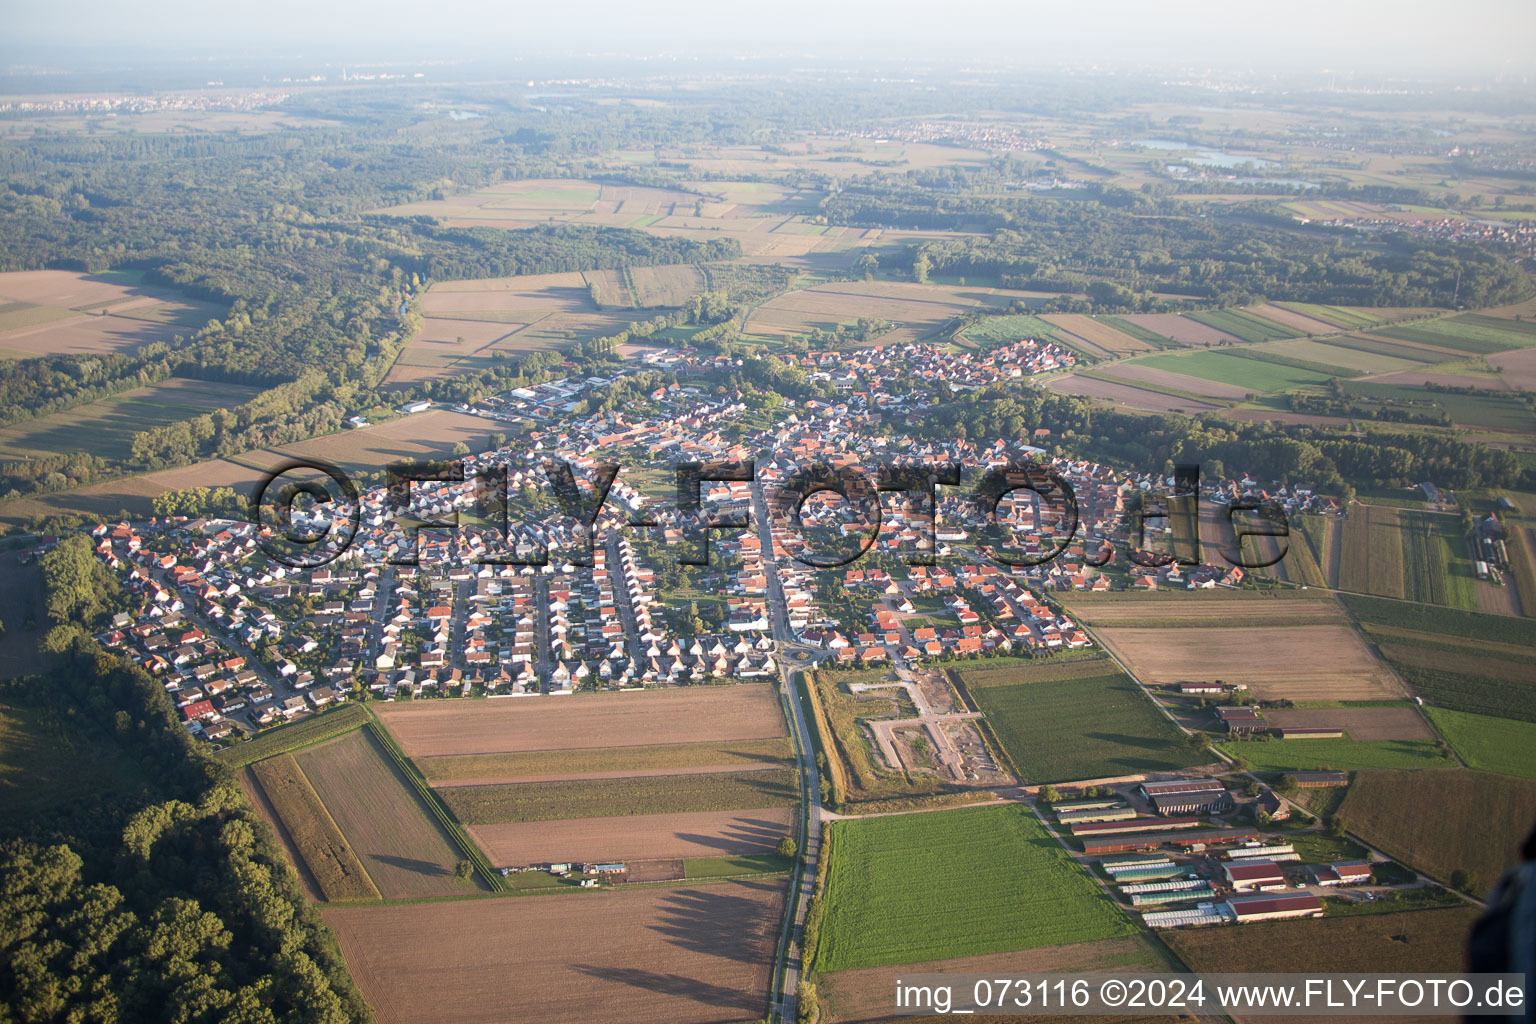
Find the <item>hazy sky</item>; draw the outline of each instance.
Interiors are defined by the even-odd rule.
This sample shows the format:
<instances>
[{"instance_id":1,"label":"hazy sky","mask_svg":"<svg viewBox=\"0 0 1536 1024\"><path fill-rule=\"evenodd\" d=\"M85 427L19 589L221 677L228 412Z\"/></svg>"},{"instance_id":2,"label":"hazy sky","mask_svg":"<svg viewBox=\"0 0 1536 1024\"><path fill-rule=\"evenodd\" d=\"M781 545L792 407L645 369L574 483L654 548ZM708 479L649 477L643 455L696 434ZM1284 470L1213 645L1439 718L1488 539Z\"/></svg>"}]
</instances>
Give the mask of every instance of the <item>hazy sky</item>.
<instances>
[{"instance_id":1,"label":"hazy sky","mask_svg":"<svg viewBox=\"0 0 1536 1024\"><path fill-rule=\"evenodd\" d=\"M1523 74L1536 71L1536 0L1462 0L1450 5L1424 0L1133 0L885 0L714 0L586 0L531 3L486 0L107 0L4 0L4 61L26 61L30 48L74 45L183 50L222 55L274 50L356 57L383 48L393 56L483 56L487 51L524 56L606 51L716 56L787 53L847 54L866 59L925 55L1046 64L1133 60L1150 64L1203 63L1270 68L1400 71L1463 69Z\"/></svg>"}]
</instances>

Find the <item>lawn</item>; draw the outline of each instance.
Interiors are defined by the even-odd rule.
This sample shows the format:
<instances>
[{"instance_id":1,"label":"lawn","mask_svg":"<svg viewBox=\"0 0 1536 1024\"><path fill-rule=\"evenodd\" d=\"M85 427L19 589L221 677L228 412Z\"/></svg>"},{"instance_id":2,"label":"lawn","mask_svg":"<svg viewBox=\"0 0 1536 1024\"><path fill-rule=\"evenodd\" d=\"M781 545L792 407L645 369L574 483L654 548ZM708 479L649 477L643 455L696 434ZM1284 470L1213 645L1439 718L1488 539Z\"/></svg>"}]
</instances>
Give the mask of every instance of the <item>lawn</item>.
<instances>
[{"instance_id":1,"label":"lawn","mask_svg":"<svg viewBox=\"0 0 1536 1024\"><path fill-rule=\"evenodd\" d=\"M970 692L1025 783L1068 781L1185 768L1211 759L1189 749L1177 727L1165 718L1132 680L1119 672L1093 676L1004 686L978 686Z\"/></svg>"},{"instance_id":2,"label":"lawn","mask_svg":"<svg viewBox=\"0 0 1536 1024\"><path fill-rule=\"evenodd\" d=\"M1133 934L1136 928L1025 807L1007 805L833 823L824 915L814 967L819 972L943 959L1097 940Z\"/></svg>"},{"instance_id":3,"label":"lawn","mask_svg":"<svg viewBox=\"0 0 1536 1024\"><path fill-rule=\"evenodd\" d=\"M1521 860L1519 850L1536 816L1536 781L1457 768L1430 771L1365 771L1357 773L1338 812L1351 831L1389 855L1444 882L1457 869L1467 870L1481 892L1486 892L1503 872Z\"/></svg>"},{"instance_id":4,"label":"lawn","mask_svg":"<svg viewBox=\"0 0 1536 1024\"><path fill-rule=\"evenodd\" d=\"M1130 362L1244 388L1256 393L1274 392L1304 385L1321 383L1331 379L1327 374L1251 359L1219 350L1207 350L1188 354L1168 353L1138 358Z\"/></svg>"},{"instance_id":5,"label":"lawn","mask_svg":"<svg viewBox=\"0 0 1536 1024\"><path fill-rule=\"evenodd\" d=\"M532 783L517 785L481 785L443 788L436 791L457 819L465 825L635 815L766 808L798 801L797 775L791 769L771 769L761 771L731 772Z\"/></svg>"},{"instance_id":6,"label":"lawn","mask_svg":"<svg viewBox=\"0 0 1536 1024\"><path fill-rule=\"evenodd\" d=\"M1357 741L1346 739L1281 739L1265 741L1235 741L1218 744L1229 756L1245 758L1257 771L1325 769L1348 770L1387 768L1406 769L1446 767L1449 763L1437 753L1433 743L1426 740L1395 740Z\"/></svg>"},{"instance_id":7,"label":"lawn","mask_svg":"<svg viewBox=\"0 0 1536 1024\"><path fill-rule=\"evenodd\" d=\"M1474 769L1536 780L1536 723L1519 721L1432 707L1427 709L1430 718L1462 759Z\"/></svg>"}]
</instances>

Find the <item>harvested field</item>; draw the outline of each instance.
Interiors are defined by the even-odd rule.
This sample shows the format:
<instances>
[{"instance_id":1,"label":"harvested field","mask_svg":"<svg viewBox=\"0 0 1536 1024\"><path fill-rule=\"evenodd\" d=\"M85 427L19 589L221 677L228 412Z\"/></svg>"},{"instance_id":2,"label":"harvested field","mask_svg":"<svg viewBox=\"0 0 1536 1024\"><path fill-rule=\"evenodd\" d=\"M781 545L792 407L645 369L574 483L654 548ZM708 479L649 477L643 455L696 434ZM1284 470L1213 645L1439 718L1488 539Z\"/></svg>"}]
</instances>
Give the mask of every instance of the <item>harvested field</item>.
<instances>
[{"instance_id":1,"label":"harvested field","mask_svg":"<svg viewBox=\"0 0 1536 1024\"><path fill-rule=\"evenodd\" d=\"M1317 415L1259 408L1232 408L1222 414L1231 419L1249 422L1267 422L1271 421L1288 424L1346 428L1352 424L1348 418Z\"/></svg>"},{"instance_id":2,"label":"harvested field","mask_svg":"<svg viewBox=\"0 0 1536 1024\"><path fill-rule=\"evenodd\" d=\"M1152 412L1197 412L1214 410L1221 407L1211 403L1149 391L1126 384L1120 384L1073 374L1052 378L1045 386L1057 392L1107 400L1123 405Z\"/></svg>"},{"instance_id":3,"label":"harvested field","mask_svg":"<svg viewBox=\"0 0 1536 1024\"><path fill-rule=\"evenodd\" d=\"M629 815L640 815L747 809L793 803L798 800L797 776L793 770L787 768L744 772L725 772L501 785L487 784L437 789L438 794L457 819L465 825L541 821Z\"/></svg>"},{"instance_id":4,"label":"harvested field","mask_svg":"<svg viewBox=\"0 0 1536 1024\"><path fill-rule=\"evenodd\" d=\"M862 318L880 318L896 323L897 329L879 339L884 344L926 340L956 316L975 309L999 306L1006 294L993 289L878 282L838 282L786 293L758 307L742 327L745 334L772 336L791 336L806 333L815 328L831 329L839 324L851 324Z\"/></svg>"},{"instance_id":5,"label":"harvested field","mask_svg":"<svg viewBox=\"0 0 1536 1024\"><path fill-rule=\"evenodd\" d=\"M377 899L380 894L292 755L284 754L256 763L250 770L282 828L293 852L297 853L323 897L328 900Z\"/></svg>"},{"instance_id":6,"label":"harvested field","mask_svg":"<svg viewBox=\"0 0 1536 1024\"><path fill-rule=\"evenodd\" d=\"M1185 680L1221 679L1228 683L1244 682L1257 699L1330 700L1401 698L1401 687L1386 667L1376 659L1353 630L1344 625L1280 626L1252 626L1189 628L1173 631L1132 627L1110 627L1097 630L1100 639L1120 656L1143 683L1168 685Z\"/></svg>"},{"instance_id":7,"label":"harvested field","mask_svg":"<svg viewBox=\"0 0 1536 1024\"><path fill-rule=\"evenodd\" d=\"M689 265L636 267L629 270L635 304L641 308L676 307L684 305L690 298L707 290L703 276L698 267Z\"/></svg>"},{"instance_id":8,"label":"harvested field","mask_svg":"<svg viewBox=\"0 0 1536 1024\"><path fill-rule=\"evenodd\" d=\"M1403 561L1404 542L1400 511L1396 508L1363 504L1350 505L1339 540L1340 556L1339 588L1401 599L1405 597L1405 579Z\"/></svg>"},{"instance_id":9,"label":"harvested field","mask_svg":"<svg viewBox=\"0 0 1536 1024\"><path fill-rule=\"evenodd\" d=\"M462 854L365 730L359 730L295 755L295 759L381 893L387 899L469 893L479 884L455 879L453 871Z\"/></svg>"},{"instance_id":10,"label":"harvested field","mask_svg":"<svg viewBox=\"0 0 1536 1024\"><path fill-rule=\"evenodd\" d=\"M1483 893L1508 869L1521 860L1518 852L1536 816L1536 781L1456 768L1429 771L1361 771L1356 774L1340 809L1352 832L1394 857L1445 883L1456 869L1466 870Z\"/></svg>"},{"instance_id":11,"label":"harvested field","mask_svg":"<svg viewBox=\"0 0 1536 1024\"><path fill-rule=\"evenodd\" d=\"M380 705L376 713L412 759L451 754L479 754L702 742L706 740L748 740L786 736L778 699L770 685L748 683L732 686L523 698L503 701L397 703Z\"/></svg>"},{"instance_id":12,"label":"harvested field","mask_svg":"<svg viewBox=\"0 0 1536 1024\"><path fill-rule=\"evenodd\" d=\"M506 823L468 826L469 832L495 867L564 862L651 860L666 858L688 858L770 853L781 837L792 833L793 808L782 806L773 808L650 815L627 815L567 820Z\"/></svg>"},{"instance_id":13,"label":"harvested field","mask_svg":"<svg viewBox=\"0 0 1536 1024\"><path fill-rule=\"evenodd\" d=\"M1330 595L1321 594L1314 600L1244 600L1240 594L1223 592L1176 597L1170 600L1155 599L1109 603L1070 603L1073 618L1095 625L1135 624L1169 626L1184 624L1220 626L1279 624L1293 625L1347 623L1347 616L1343 609Z\"/></svg>"},{"instance_id":14,"label":"harvested field","mask_svg":"<svg viewBox=\"0 0 1536 1024\"><path fill-rule=\"evenodd\" d=\"M1123 317L1126 321L1187 346L1202 347L1224 343L1242 343L1243 339L1176 313L1159 314L1130 314Z\"/></svg>"},{"instance_id":15,"label":"harvested field","mask_svg":"<svg viewBox=\"0 0 1536 1024\"><path fill-rule=\"evenodd\" d=\"M1521 350L1488 356L1486 362L1502 370L1501 379L1506 387L1527 390L1536 390L1536 348L1527 348Z\"/></svg>"},{"instance_id":16,"label":"harvested field","mask_svg":"<svg viewBox=\"0 0 1536 1024\"><path fill-rule=\"evenodd\" d=\"M153 341L169 341L178 334L188 336L212 317L223 315L223 307L182 297L171 289L143 284L140 273L121 271L92 275L56 270L0 273L0 358L25 358L58 354L126 352Z\"/></svg>"},{"instance_id":17,"label":"harvested field","mask_svg":"<svg viewBox=\"0 0 1536 1024\"><path fill-rule=\"evenodd\" d=\"M1356 741L1434 739L1434 732L1416 708L1356 708L1312 708L1266 709L1263 716L1272 726L1286 728L1341 727Z\"/></svg>"},{"instance_id":18,"label":"harvested field","mask_svg":"<svg viewBox=\"0 0 1536 1024\"><path fill-rule=\"evenodd\" d=\"M429 779L429 784L435 788L448 788L479 785L505 785L569 781L582 781L738 772L765 771L783 767L784 763L767 763L743 765L739 764L590 771L574 771L543 775L476 775ZM495 758L501 755L488 755Z\"/></svg>"},{"instance_id":19,"label":"harvested field","mask_svg":"<svg viewBox=\"0 0 1536 1024\"><path fill-rule=\"evenodd\" d=\"M417 758L416 765L433 784L450 785L457 779L480 779L499 782L542 781L558 778L593 778L651 774L672 774L711 770L738 770L783 767L793 755L788 737L753 740L528 751L472 755L443 755Z\"/></svg>"},{"instance_id":20,"label":"harvested field","mask_svg":"<svg viewBox=\"0 0 1536 1024\"><path fill-rule=\"evenodd\" d=\"M694 886L324 910L325 921L337 932L345 961L381 1024L431 1020L438 1024L496 1024L510 1020L535 1020L559 1024L622 1020L629 1024L698 1024L755 1019L766 1015L773 951L783 904L783 883L778 880Z\"/></svg>"},{"instance_id":21,"label":"harvested field","mask_svg":"<svg viewBox=\"0 0 1536 1024\"><path fill-rule=\"evenodd\" d=\"M1260 351L1306 362L1353 371L1352 375L1398 371L1410 371L1422 365L1415 360L1305 339L1294 339L1267 343L1255 347L1253 351Z\"/></svg>"},{"instance_id":22,"label":"harvested field","mask_svg":"<svg viewBox=\"0 0 1536 1024\"><path fill-rule=\"evenodd\" d=\"M1048 314L1041 318L1114 355L1123 355L1151 351L1155 346L1118 330L1095 317L1082 314Z\"/></svg>"},{"instance_id":23,"label":"harvested field","mask_svg":"<svg viewBox=\"0 0 1536 1024\"><path fill-rule=\"evenodd\" d=\"M818 978L818 994L832 1022L854 1022L878 1020L890 1015L895 978L920 973L980 974L994 978L1027 973L1069 972L1074 975L1103 972L1130 973L1161 970L1165 962L1141 937L1126 937L1058 946L885 967L863 968L843 971Z\"/></svg>"},{"instance_id":24,"label":"harvested field","mask_svg":"<svg viewBox=\"0 0 1536 1024\"><path fill-rule=\"evenodd\" d=\"M1247 308L1254 313L1308 335L1337 333L1340 329L1338 326L1293 310L1270 304L1260 304Z\"/></svg>"},{"instance_id":25,"label":"harvested field","mask_svg":"<svg viewBox=\"0 0 1536 1024\"><path fill-rule=\"evenodd\" d=\"M1446 909L1251 923L1241 926L1240 940L1226 928L1190 928L1165 930L1159 934L1192 970L1205 973L1298 972L1422 973L1463 970L1466 936L1480 912L1475 906Z\"/></svg>"},{"instance_id":26,"label":"harvested field","mask_svg":"<svg viewBox=\"0 0 1536 1024\"><path fill-rule=\"evenodd\" d=\"M460 440L475 453L489 449L489 434L505 429L505 423L447 410L434 409L429 411L354 430L340 432L290 444L278 449L265 449L246 453L239 457L242 462L269 467L292 457L315 457L329 461L347 470L377 470L395 462L445 457Z\"/></svg>"},{"instance_id":27,"label":"harvested field","mask_svg":"<svg viewBox=\"0 0 1536 1024\"><path fill-rule=\"evenodd\" d=\"M1248 389L1154 367L1132 363L1122 363L1100 370L1103 374L1133 382L1139 381L1189 391L1219 399L1242 399L1248 393Z\"/></svg>"}]
</instances>

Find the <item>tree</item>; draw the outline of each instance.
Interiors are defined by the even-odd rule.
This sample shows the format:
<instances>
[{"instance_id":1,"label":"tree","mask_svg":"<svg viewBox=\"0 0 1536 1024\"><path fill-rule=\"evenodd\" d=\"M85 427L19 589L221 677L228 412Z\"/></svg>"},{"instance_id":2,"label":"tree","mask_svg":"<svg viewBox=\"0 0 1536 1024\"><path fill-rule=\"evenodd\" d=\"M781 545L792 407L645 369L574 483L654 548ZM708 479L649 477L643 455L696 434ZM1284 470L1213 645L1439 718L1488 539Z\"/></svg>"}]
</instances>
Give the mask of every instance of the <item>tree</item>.
<instances>
[{"instance_id":1,"label":"tree","mask_svg":"<svg viewBox=\"0 0 1536 1024\"><path fill-rule=\"evenodd\" d=\"M1208 750L1211 746L1211 739L1209 735L1202 731L1197 731L1190 734L1187 738L1186 742L1191 749L1198 752L1202 752Z\"/></svg>"},{"instance_id":2,"label":"tree","mask_svg":"<svg viewBox=\"0 0 1536 1024\"><path fill-rule=\"evenodd\" d=\"M1055 786L1049 784L1042 787L1039 793L1039 798L1041 802L1048 804L1054 804L1060 801L1061 797L1059 792Z\"/></svg>"},{"instance_id":3,"label":"tree","mask_svg":"<svg viewBox=\"0 0 1536 1024\"><path fill-rule=\"evenodd\" d=\"M460 859L456 864L454 870L454 875L457 880L462 881L469 881L473 874L474 870L472 862L467 859Z\"/></svg>"},{"instance_id":4,"label":"tree","mask_svg":"<svg viewBox=\"0 0 1536 1024\"><path fill-rule=\"evenodd\" d=\"M1334 814L1328 818L1326 829L1328 835L1335 838L1342 837L1347 830L1347 820L1340 815Z\"/></svg>"},{"instance_id":5,"label":"tree","mask_svg":"<svg viewBox=\"0 0 1536 1024\"><path fill-rule=\"evenodd\" d=\"M455 443L450 452L457 457L467 456L470 452L470 447L462 440Z\"/></svg>"},{"instance_id":6,"label":"tree","mask_svg":"<svg viewBox=\"0 0 1536 1024\"><path fill-rule=\"evenodd\" d=\"M797 845L794 839L789 836L783 836L776 845L776 853L781 857L788 859L795 857L797 853Z\"/></svg>"},{"instance_id":7,"label":"tree","mask_svg":"<svg viewBox=\"0 0 1536 1024\"><path fill-rule=\"evenodd\" d=\"M1470 874L1464 869L1458 868L1451 873L1449 880L1451 887L1457 890L1465 892L1470 890L1472 882Z\"/></svg>"}]
</instances>

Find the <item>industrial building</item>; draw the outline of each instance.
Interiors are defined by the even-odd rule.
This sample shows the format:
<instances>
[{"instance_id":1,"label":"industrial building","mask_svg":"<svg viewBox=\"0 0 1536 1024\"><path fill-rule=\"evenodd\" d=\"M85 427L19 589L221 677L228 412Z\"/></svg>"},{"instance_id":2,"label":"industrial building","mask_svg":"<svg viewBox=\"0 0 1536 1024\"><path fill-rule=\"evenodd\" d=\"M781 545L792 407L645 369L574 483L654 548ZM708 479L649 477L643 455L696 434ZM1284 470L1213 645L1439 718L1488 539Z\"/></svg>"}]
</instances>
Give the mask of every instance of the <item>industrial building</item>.
<instances>
[{"instance_id":1,"label":"industrial building","mask_svg":"<svg viewBox=\"0 0 1536 1024\"><path fill-rule=\"evenodd\" d=\"M1223 862L1221 866L1227 880L1234 890L1245 890L1268 891L1286 888L1287 882L1283 871L1274 860L1254 858Z\"/></svg>"},{"instance_id":2,"label":"industrial building","mask_svg":"<svg viewBox=\"0 0 1536 1024\"><path fill-rule=\"evenodd\" d=\"M1159 814L1163 815L1219 812L1232 809L1233 800L1223 784L1216 779L1196 779L1162 782L1145 782L1138 788Z\"/></svg>"},{"instance_id":3,"label":"industrial building","mask_svg":"<svg viewBox=\"0 0 1536 1024\"><path fill-rule=\"evenodd\" d=\"M1323 916L1323 907L1318 897L1309 893L1234 895L1227 900L1227 905L1239 923L1279 919Z\"/></svg>"},{"instance_id":4,"label":"industrial building","mask_svg":"<svg viewBox=\"0 0 1536 1024\"><path fill-rule=\"evenodd\" d=\"M1365 861L1344 861L1326 865L1311 866L1309 870L1317 884L1323 886L1336 886L1366 884L1371 881L1372 873L1371 865Z\"/></svg>"}]
</instances>

